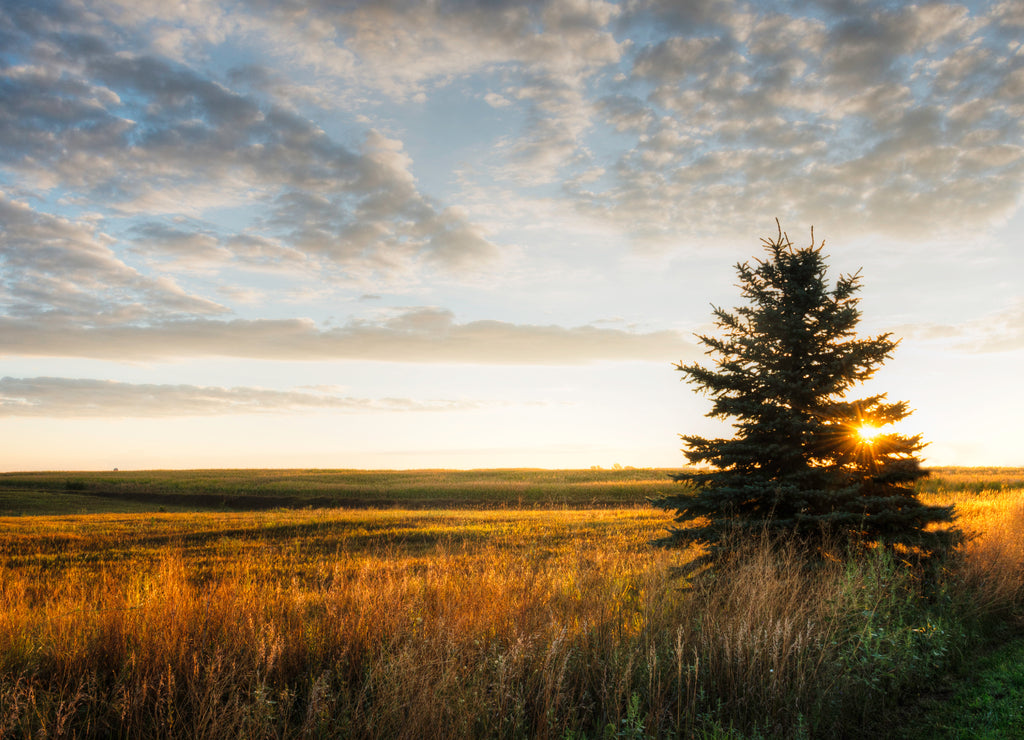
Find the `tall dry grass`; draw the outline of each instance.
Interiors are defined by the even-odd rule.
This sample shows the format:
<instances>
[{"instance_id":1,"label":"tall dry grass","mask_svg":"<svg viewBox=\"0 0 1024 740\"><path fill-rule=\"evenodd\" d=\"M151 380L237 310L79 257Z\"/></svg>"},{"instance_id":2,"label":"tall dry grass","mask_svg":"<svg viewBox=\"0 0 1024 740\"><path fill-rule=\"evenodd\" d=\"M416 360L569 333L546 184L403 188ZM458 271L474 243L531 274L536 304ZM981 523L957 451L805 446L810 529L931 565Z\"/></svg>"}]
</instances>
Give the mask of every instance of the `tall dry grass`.
<instances>
[{"instance_id":1,"label":"tall dry grass","mask_svg":"<svg viewBox=\"0 0 1024 740\"><path fill-rule=\"evenodd\" d=\"M1024 516L1009 496L971 515L980 532L936 591L923 592L924 580L884 555L857 563L830 562L811 568L791 548L750 542L731 569L684 584L672 575L688 554L649 548L667 518L645 510L532 512L280 512L272 514L0 520L5 550L0 571L0 737L344 737L395 738L723 736L728 727L752 737L855 736L871 732L880 713L915 683L939 671L970 645L965 618L973 623L1020 613L1022 555L1007 518Z\"/></svg>"},{"instance_id":2,"label":"tall dry grass","mask_svg":"<svg viewBox=\"0 0 1024 740\"><path fill-rule=\"evenodd\" d=\"M1003 488L1000 493L979 494L964 492L943 496L923 497L954 504L958 515L958 525L968 534L956 572L958 595L966 600L965 609L973 610L979 619L1001 618L1010 623L1019 623L1023 616L1024 589L1024 488Z\"/></svg>"}]
</instances>

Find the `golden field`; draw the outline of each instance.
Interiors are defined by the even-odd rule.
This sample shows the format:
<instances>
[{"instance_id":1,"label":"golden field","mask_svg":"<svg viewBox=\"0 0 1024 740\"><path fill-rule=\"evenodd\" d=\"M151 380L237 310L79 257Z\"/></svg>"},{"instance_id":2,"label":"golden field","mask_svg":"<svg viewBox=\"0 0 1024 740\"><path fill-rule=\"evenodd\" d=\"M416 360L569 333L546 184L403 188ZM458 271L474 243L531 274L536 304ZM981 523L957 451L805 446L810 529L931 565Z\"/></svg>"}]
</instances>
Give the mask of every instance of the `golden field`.
<instances>
[{"instance_id":1,"label":"golden field","mask_svg":"<svg viewBox=\"0 0 1024 740\"><path fill-rule=\"evenodd\" d=\"M311 509L246 512L125 513L0 517L0 737L553 737L740 737L861 736L921 682L966 658L985 637L1018 620L1024 601L1024 511L1019 471L1002 470L972 488L970 471L954 471L964 486L921 495L931 503L956 502L961 526L977 534L940 573L915 572L882 555L866 561L830 563L811 569L784 547L744 542L745 556L729 571L688 583L673 574L690 554L651 547L671 518L650 507L457 509Z\"/></svg>"}]
</instances>

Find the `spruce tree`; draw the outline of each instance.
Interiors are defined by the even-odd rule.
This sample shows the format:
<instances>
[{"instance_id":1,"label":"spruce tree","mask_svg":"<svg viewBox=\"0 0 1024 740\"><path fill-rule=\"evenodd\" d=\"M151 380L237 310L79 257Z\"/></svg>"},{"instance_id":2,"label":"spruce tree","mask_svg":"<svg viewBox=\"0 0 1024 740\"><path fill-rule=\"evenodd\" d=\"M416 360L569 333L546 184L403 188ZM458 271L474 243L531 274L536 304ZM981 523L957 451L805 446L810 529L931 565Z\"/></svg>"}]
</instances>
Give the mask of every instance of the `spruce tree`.
<instances>
[{"instance_id":1,"label":"spruce tree","mask_svg":"<svg viewBox=\"0 0 1024 740\"><path fill-rule=\"evenodd\" d=\"M653 503L676 512L677 525L661 543L707 545L704 563L727 552L731 537L765 533L795 538L818 552L825 543L856 548L877 544L927 556L946 548L959 537L957 530L928 526L953 521L952 507L927 506L916 497L913 483L925 475L917 455L924 445L920 435L910 436L882 429L910 415L906 402L889 403L883 394L852 400L850 391L873 375L899 344L889 333L867 338L857 338L859 274L841 275L830 288L823 242L816 247L812 228L810 247L795 248L779 226L778 238L762 240L768 257L736 266L745 305L730 311L712 307L720 336L697 336L715 362L710 369L697 363L675 365L713 404L708 416L732 421L735 433L731 440L682 435L685 456L695 469L672 476L687 488Z\"/></svg>"}]
</instances>

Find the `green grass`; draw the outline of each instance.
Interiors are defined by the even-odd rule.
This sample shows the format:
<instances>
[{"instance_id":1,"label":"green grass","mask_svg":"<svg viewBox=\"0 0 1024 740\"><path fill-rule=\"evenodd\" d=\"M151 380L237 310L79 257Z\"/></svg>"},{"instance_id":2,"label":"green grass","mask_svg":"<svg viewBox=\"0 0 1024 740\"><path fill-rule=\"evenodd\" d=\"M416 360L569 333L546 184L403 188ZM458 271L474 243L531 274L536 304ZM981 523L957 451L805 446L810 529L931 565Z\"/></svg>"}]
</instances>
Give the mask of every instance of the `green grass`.
<instances>
[{"instance_id":1,"label":"green grass","mask_svg":"<svg viewBox=\"0 0 1024 740\"><path fill-rule=\"evenodd\" d=\"M442 470L390 471L340 470L210 470L12 473L0 474L0 515L154 511L161 506L193 511L244 510L315 507L496 508L627 506L644 504L648 498L660 496L674 487L666 469L560 470L515 469L458 471Z\"/></svg>"},{"instance_id":2,"label":"green grass","mask_svg":"<svg viewBox=\"0 0 1024 740\"><path fill-rule=\"evenodd\" d=\"M574 470L512 469L456 471L450 470L197 470L175 471L36 472L0 473L0 516L48 514L171 511L255 510L281 508L386 507L419 508L522 508L634 506L675 490L669 469L627 468ZM1024 489L1024 468L939 468L918 484L920 493L973 495Z\"/></svg>"},{"instance_id":3,"label":"green grass","mask_svg":"<svg viewBox=\"0 0 1024 740\"><path fill-rule=\"evenodd\" d=\"M927 693L921 700L917 712L908 719L904 740L974 740L1016 738L1024 737L1024 638L1018 637L965 667L961 674L941 691Z\"/></svg>"},{"instance_id":4,"label":"green grass","mask_svg":"<svg viewBox=\"0 0 1024 740\"><path fill-rule=\"evenodd\" d=\"M86 494L44 490L0 490L0 517L9 516L29 516L128 513L151 513L195 510L191 507L170 503L164 504L120 498L108 498L93 496Z\"/></svg>"}]
</instances>

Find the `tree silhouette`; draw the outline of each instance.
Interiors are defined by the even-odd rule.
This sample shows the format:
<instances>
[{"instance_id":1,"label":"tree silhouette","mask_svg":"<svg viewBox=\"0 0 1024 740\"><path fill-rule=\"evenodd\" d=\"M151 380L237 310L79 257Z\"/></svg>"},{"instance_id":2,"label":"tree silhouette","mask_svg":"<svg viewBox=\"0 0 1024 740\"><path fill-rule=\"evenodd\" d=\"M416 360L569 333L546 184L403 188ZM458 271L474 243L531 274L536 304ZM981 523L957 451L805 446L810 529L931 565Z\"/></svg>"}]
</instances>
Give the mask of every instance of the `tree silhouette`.
<instances>
[{"instance_id":1,"label":"tree silhouette","mask_svg":"<svg viewBox=\"0 0 1024 740\"><path fill-rule=\"evenodd\" d=\"M857 338L859 273L840 276L830 288L823 242L816 247L812 228L810 246L796 249L780 228L776 239L762 239L768 258L736 265L745 305L730 312L714 306L715 323L722 336L698 336L715 367L679 364L675 367L713 401L709 417L731 419L736 434L729 440L681 435L687 460L698 468L672 476L689 487L653 503L675 511L678 524L661 543L707 545L703 563L723 555L731 536L759 533L790 536L818 551L824 543L861 548L877 543L926 555L943 550L959 538L956 529L928 526L953 521L952 507L927 506L915 496L914 482L927 474L916 455L924 447L920 435L906 436L883 428L910 415L906 402L888 403L884 394L848 401L850 390L873 375L898 345L888 333L868 338Z\"/></svg>"}]
</instances>

